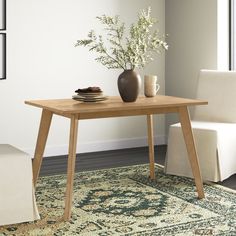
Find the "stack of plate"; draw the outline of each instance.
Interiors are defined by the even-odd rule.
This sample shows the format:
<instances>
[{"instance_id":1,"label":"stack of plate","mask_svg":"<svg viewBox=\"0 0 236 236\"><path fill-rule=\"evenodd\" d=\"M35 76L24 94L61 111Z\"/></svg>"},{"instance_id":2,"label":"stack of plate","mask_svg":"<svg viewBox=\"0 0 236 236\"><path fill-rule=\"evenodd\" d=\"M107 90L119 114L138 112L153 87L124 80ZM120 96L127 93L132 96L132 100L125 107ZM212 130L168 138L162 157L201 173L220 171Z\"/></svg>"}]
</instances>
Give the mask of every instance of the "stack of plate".
<instances>
[{"instance_id":1,"label":"stack of plate","mask_svg":"<svg viewBox=\"0 0 236 236\"><path fill-rule=\"evenodd\" d=\"M104 96L102 92L78 92L77 95L73 95L72 98L75 100L86 102L96 102L103 101L107 99L107 96Z\"/></svg>"}]
</instances>

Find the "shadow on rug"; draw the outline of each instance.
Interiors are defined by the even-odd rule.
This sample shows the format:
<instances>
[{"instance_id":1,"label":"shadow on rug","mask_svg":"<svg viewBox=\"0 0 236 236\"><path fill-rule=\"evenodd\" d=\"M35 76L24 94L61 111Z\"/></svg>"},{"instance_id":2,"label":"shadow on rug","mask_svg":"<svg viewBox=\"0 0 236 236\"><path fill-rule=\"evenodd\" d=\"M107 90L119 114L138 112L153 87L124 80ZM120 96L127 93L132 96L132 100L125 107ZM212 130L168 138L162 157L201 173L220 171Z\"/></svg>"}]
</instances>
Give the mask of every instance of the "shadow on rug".
<instances>
[{"instance_id":1,"label":"shadow on rug","mask_svg":"<svg viewBox=\"0 0 236 236\"><path fill-rule=\"evenodd\" d=\"M77 173L75 178L74 189L74 199L72 213L72 219L68 222L63 222L62 218L64 207L64 197L66 182L66 176L62 175L43 177L40 178L37 186L36 193L37 202L41 216L41 220L33 222L0 227L0 235L31 235L35 236L46 235L52 235L56 236L67 235L98 235L102 236L111 235L194 235L236 235L236 193L229 189L216 185L204 184L204 189L206 198L201 200L197 199L195 184L191 179L163 174L162 167L156 166L156 181L151 181L148 179L149 171L148 165L135 166L102 170Z\"/></svg>"}]
</instances>

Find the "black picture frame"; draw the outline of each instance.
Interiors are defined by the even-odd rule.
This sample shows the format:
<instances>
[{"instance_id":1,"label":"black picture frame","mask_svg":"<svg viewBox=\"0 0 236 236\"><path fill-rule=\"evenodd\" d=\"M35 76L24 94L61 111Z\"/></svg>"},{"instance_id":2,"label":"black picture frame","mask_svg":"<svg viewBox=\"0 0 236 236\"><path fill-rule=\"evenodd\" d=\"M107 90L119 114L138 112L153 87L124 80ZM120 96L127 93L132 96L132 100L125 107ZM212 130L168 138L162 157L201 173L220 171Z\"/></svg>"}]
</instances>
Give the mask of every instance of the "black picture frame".
<instances>
[{"instance_id":1,"label":"black picture frame","mask_svg":"<svg viewBox=\"0 0 236 236\"><path fill-rule=\"evenodd\" d=\"M6 79L6 33L0 33L0 80Z\"/></svg>"},{"instance_id":2,"label":"black picture frame","mask_svg":"<svg viewBox=\"0 0 236 236\"><path fill-rule=\"evenodd\" d=\"M0 30L6 30L6 0L0 0Z\"/></svg>"}]
</instances>

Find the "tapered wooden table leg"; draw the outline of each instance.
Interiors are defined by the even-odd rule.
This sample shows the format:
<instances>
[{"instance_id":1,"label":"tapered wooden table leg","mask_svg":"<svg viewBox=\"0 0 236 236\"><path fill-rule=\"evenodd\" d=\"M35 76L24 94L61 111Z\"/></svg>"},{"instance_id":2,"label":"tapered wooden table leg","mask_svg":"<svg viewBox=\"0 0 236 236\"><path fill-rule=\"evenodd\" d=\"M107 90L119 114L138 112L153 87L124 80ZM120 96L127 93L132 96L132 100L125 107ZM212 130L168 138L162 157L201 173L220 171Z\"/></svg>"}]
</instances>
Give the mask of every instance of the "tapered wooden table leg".
<instances>
[{"instance_id":1,"label":"tapered wooden table leg","mask_svg":"<svg viewBox=\"0 0 236 236\"><path fill-rule=\"evenodd\" d=\"M152 180L155 179L155 166L154 149L153 132L153 116L151 115L147 115L147 120L148 136L149 153L150 172L150 177Z\"/></svg>"},{"instance_id":2,"label":"tapered wooden table leg","mask_svg":"<svg viewBox=\"0 0 236 236\"><path fill-rule=\"evenodd\" d=\"M188 109L187 107L180 107L179 110L180 121L181 123L184 139L185 141L188 154L188 156L192 170L198 194L198 198L200 198L200 199L205 197L204 194L202 179L199 166L196 150L193 135L190 120L189 116Z\"/></svg>"},{"instance_id":3,"label":"tapered wooden table leg","mask_svg":"<svg viewBox=\"0 0 236 236\"><path fill-rule=\"evenodd\" d=\"M78 127L78 119L76 115L73 115L71 118L70 129L69 148L68 162L67 169L67 179L66 194L65 203L64 220L68 221L71 217L71 211L73 195L73 190L74 174L75 170L76 150L77 139Z\"/></svg>"},{"instance_id":4,"label":"tapered wooden table leg","mask_svg":"<svg viewBox=\"0 0 236 236\"><path fill-rule=\"evenodd\" d=\"M35 187L39 174L41 166L43 155L44 152L47 139L52 118L52 112L43 109L42 112L39 130L38 133L37 141L35 151L33 162L33 183Z\"/></svg>"}]
</instances>

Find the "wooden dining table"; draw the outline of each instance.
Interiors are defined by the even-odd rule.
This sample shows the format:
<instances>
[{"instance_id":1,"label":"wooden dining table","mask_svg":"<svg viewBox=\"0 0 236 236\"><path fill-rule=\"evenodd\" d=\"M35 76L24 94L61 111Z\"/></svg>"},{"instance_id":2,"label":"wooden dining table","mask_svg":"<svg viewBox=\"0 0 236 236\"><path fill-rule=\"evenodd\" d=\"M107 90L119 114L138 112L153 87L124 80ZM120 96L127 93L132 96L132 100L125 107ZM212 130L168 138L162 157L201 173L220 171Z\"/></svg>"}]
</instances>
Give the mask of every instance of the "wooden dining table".
<instances>
[{"instance_id":1,"label":"wooden dining table","mask_svg":"<svg viewBox=\"0 0 236 236\"><path fill-rule=\"evenodd\" d=\"M51 122L53 114L70 119L70 129L68 154L67 175L67 180L65 200L64 220L69 220L71 216L71 211L73 196L73 186L75 167L78 125L79 120L90 119L130 116L146 116L147 120L147 128L149 152L150 178L154 181L155 177L154 143L153 134L153 115L155 114L178 113L187 149L188 155L192 170L199 199L204 198L204 192L202 180L192 131L188 107L198 105L206 105L207 101L160 95L149 98L141 96L134 102L126 103L122 101L120 97L109 97L106 101L98 102L82 102L71 99L30 100L24 102L25 103L42 109L41 119L38 134L33 163L33 179L35 187L39 174Z\"/></svg>"}]
</instances>

